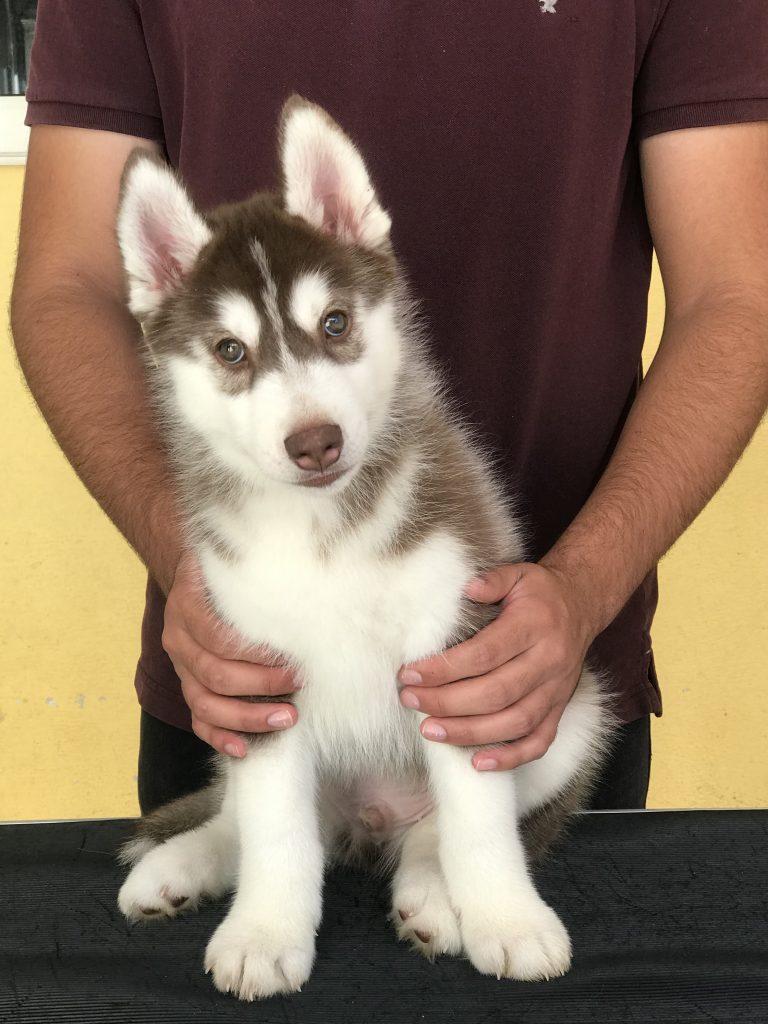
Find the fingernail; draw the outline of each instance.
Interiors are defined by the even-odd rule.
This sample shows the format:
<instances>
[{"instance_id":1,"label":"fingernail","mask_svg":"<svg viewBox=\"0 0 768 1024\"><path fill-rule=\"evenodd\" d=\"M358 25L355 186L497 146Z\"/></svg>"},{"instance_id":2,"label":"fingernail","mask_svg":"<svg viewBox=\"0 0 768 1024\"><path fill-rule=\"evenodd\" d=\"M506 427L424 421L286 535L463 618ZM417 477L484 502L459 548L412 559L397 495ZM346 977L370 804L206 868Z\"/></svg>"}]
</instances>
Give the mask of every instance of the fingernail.
<instances>
[{"instance_id":1,"label":"fingernail","mask_svg":"<svg viewBox=\"0 0 768 1024\"><path fill-rule=\"evenodd\" d=\"M417 685L422 683L422 678L420 674L410 669L404 669L400 671L398 678L403 685Z\"/></svg>"},{"instance_id":2,"label":"fingernail","mask_svg":"<svg viewBox=\"0 0 768 1024\"><path fill-rule=\"evenodd\" d=\"M437 740L443 740L447 737L447 733L445 729L437 723L433 722L428 722L421 728L422 735L430 739Z\"/></svg>"},{"instance_id":3,"label":"fingernail","mask_svg":"<svg viewBox=\"0 0 768 1024\"><path fill-rule=\"evenodd\" d=\"M498 761L489 757L479 757L474 763L474 767L479 771L487 771L496 769L498 766Z\"/></svg>"},{"instance_id":4,"label":"fingernail","mask_svg":"<svg viewBox=\"0 0 768 1024\"><path fill-rule=\"evenodd\" d=\"M244 752L242 748L237 745L232 743L224 744L224 752L232 757L241 758L244 756Z\"/></svg>"},{"instance_id":5,"label":"fingernail","mask_svg":"<svg viewBox=\"0 0 768 1024\"><path fill-rule=\"evenodd\" d=\"M267 719L267 724L272 727L278 729L288 728L294 723L291 714L287 711L279 711L271 714Z\"/></svg>"},{"instance_id":6,"label":"fingernail","mask_svg":"<svg viewBox=\"0 0 768 1024\"><path fill-rule=\"evenodd\" d=\"M420 705L417 697L415 694L408 692L403 692L401 695L401 701L404 706L414 709L419 709Z\"/></svg>"}]
</instances>

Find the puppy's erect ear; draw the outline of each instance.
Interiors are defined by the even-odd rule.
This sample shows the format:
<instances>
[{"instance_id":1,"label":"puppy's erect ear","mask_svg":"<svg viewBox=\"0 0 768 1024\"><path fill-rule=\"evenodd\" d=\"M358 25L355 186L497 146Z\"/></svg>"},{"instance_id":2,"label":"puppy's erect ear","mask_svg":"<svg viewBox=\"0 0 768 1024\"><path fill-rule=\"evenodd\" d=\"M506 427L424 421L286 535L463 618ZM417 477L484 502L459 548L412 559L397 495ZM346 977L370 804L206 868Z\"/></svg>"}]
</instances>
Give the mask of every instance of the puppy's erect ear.
<instances>
[{"instance_id":1,"label":"puppy's erect ear","mask_svg":"<svg viewBox=\"0 0 768 1024\"><path fill-rule=\"evenodd\" d=\"M195 209L186 191L172 170L153 155L137 149L129 158L123 174L117 224L118 239L128 283L130 309L139 320L147 316L177 288L194 263L201 249L211 236L210 229Z\"/></svg>"},{"instance_id":2,"label":"puppy's erect ear","mask_svg":"<svg viewBox=\"0 0 768 1024\"><path fill-rule=\"evenodd\" d=\"M380 246L388 239L391 222L389 217L379 204L362 157L352 142L323 109L297 96L292 96L283 107L281 129L281 157L283 180L283 202L287 211L303 218L315 227L345 242L372 248Z\"/></svg>"}]
</instances>

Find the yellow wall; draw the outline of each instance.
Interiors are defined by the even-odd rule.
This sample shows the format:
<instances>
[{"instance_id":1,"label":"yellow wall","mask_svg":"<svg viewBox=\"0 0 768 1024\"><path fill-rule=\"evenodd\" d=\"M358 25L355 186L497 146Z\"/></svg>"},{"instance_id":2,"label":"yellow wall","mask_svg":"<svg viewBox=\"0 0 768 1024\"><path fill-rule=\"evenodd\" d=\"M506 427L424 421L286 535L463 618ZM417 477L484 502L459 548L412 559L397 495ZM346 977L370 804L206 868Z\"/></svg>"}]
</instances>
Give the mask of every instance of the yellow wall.
<instances>
[{"instance_id":1,"label":"yellow wall","mask_svg":"<svg viewBox=\"0 0 768 1024\"><path fill-rule=\"evenodd\" d=\"M663 692L664 716L654 722L654 759L649 807L768 807L768 583L768 420L764 420L743 456L720 491L663 560L660 567L660 604L653 631L654 649ZM655 272L649 303L649 322L644 356L648 362L655 351L663 324L664 299L660 279Z\"/></svg>"},{"instance_id":2,"label":"yellow wall","mask_svg":"<svg viewBox=\"0 0 768 1024\"><path fill-rule=\"evenodd\" d=\"M121 815L138 811L135 793L137 712L132 686L144 575L138 560L80 483L53 442L23 383L5 330L0 348L0 436L2 440L0 481L0 669L0 818L15 819ZM14 257L23 168L5 167L0 168L0 308L6 310Z\"/></svg>"},{"instance_id":3,"label":"yellow wall","mask_svg":"<svg viewBox=\"0 0 768 1024\"><path fill-rule=\"evenodd\" d=\"M9 342L0 346L0 436L3 440L0 479L0 773L0 818L17 819L123 815L136 813L135 781L138 715L132 685L143 592L143 571L134 555L82 487L56 447L21 382ZM768 642L768 560L765 525L768 502L768 430L764 427L723 490L663 563L661 575L662 604L654 633L667 714L653 726L655 747L651 807L768 805L768 771L764 754L768 737L768 702L764 699ZM0 167L0 306L5 309L11 278L23 169ZM657 279L651 296L650 340L659 337L663 315L663 296Z\"/></svg>"}]
</instances>

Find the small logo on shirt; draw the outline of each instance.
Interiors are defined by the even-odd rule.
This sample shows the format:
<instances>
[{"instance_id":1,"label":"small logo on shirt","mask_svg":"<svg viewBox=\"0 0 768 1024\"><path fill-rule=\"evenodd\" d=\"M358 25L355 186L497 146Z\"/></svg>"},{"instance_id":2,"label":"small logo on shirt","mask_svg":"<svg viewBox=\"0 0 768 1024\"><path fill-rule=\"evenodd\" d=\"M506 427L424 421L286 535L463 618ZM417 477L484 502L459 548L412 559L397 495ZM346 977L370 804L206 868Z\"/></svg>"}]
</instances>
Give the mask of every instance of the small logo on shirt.
<instances>
[{"instance_id":1,"label":"small logo on shirt","mask_svg":"<svg viewBox=\"0 0 768 1024\"><path fill-rule=\"evenodd\" d=\"M556 14L557 12L555 6L558 0L538 0L541 6L541 13L549 13Z\"/></svg>"}]
</instances>

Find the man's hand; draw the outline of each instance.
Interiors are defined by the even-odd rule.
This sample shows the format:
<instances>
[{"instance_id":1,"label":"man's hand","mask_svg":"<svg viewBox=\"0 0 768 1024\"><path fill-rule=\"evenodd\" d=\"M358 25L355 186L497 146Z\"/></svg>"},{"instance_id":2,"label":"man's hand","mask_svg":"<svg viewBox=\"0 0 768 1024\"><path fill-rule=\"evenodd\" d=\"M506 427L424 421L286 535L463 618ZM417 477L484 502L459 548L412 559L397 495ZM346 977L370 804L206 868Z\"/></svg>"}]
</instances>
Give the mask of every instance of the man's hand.
<instances>
[{"instance_id":1,"label":"man's hand","mask_svg":"<svg viewBox=\"0 0 768 1024\"><path fill-rule=\"evenodd\" d=\"M406 666L400 674L402 704L432 715L420 725L424 738L465 746L506 742L506 746L477 752L472 759L477 770L510 769L543 756L555 738L560 717L577 684L588 645L593 638L591 627L580 611L581 603L565 577L540 565L523 563L502 566L490 572L484 579L472 581L465 592L473 601L503 605L497 619L469 640L431 658Z\"/></svg>"},{"instance_id":2,"label":"man's hand","mask_svg":"<svg viewBox=\"0 0 768 1024\"><path fill-rule=\"evenodd\" d=\"M236 757L244 757L247 747L241 733L272 732L292 727L297 719L296 708L286 703L251 703L237 698L248 696L277 696L292 692L296 687L292 671L280 664L274 653L263 647L248 647L217 618L208 605L198 564L188 555L183 555L167 598L163 644L181 680L183 695L192 713L192 726L196 735L218 751Z\"/></svg>"}]
</instances>

